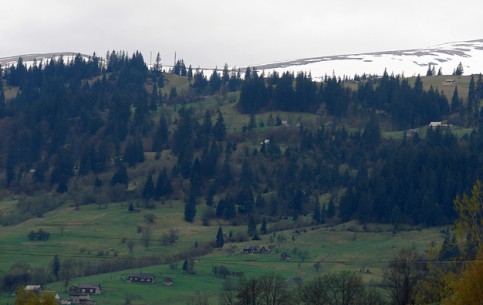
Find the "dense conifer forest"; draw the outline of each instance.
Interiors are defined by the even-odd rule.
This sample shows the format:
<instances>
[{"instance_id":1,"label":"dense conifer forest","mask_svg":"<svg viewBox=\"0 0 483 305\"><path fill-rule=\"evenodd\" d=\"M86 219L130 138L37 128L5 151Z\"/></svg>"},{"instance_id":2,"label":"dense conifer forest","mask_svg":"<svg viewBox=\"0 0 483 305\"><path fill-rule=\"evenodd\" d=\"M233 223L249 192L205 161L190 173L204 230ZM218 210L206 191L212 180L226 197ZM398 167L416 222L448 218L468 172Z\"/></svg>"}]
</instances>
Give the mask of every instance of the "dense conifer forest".
<instances>
[{"instance_id":1,"label":"dense conifer forest","mask_svg":"<svg viewBox=\"0 0 483 305\"><path fill-rule=\"evenodd\" d=\"M105 194L109 200L140 200L149 208L175 198L185 200L185 221L200 217L199 208L206 205L214 208L217 218L245 222L255 215L277 218L313 214L316 221L321 222L328 218L397 224L418 224L428 226L451 223L455 216L451 202L457 194L468 191L475 180L482 178L483 114L480 105L483 94L483 76L472 76L468 96L461 99L456 86L451 101L437 89L424 90L422 79L418 76L411 85L408 78L384 74L380 77L364 75L351 78L326 77L320 82L315 82L310 75L289 73L264 75L253 68L215 70L209 75L204 71L187 67L181 59L171 70L163 69L159 56L152 68L148 68L141 54L111 51L104 60L94 55L87 59L79 55L68 61L61 59L25 65L20 58L16 65L3 67L0 95L0 185L3 194L21 195L26 197L18 207L19 215L0 215L1 224L13 224L29 217L37 217L61 204L53 200L28 200L46 194L66 194L79 205L90 204L107 199L97 195ZM237 113L250 115L250 122L237 131L228 127L220 107L201 109L206 99L213 96L225 103L236 103ZM291 122L291 127L280 117L280 113L315 113L321 118L316 122ZM415 130L434 121L443 121L469 131L459 136L446 127L428 128L424 135ZM155 154L149 174L139 177L135 169L146 161L147 153ZM180 92L166 80L173 75L189 81L189 89ZM403 138L386 136L392 131L405 131ZM329 202L319 202L322 194L329 194ZM265 121L256 118L273 111ZM229 102L227 96L237 97Z\"/></svg>"}]
</instances>

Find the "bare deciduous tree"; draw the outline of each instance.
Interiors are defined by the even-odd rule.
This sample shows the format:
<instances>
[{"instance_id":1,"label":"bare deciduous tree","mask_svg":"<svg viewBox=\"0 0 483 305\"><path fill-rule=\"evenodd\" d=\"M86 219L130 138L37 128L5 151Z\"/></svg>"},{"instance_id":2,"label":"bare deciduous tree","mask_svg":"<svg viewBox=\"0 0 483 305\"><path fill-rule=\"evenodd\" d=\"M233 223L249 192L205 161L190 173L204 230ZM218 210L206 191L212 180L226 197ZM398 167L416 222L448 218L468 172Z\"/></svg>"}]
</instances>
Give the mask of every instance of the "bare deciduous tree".
<instances>
[{"instance_id":1,"label":"bare deciduous tree","mask_svg":"<svg viewBox=\"0 0 483 305\"><path fill-rule=\"evenodd\" d=\"M364 288L362 280L355 272L344 271L337 273L329 273L316 278L304 286L302 293L302 301L307 304L320 305L328 304L337 305L348 305L352 304L363 296L364 292Z\"/></svg>"},{"instance_id":2,"label":"bare deciduous tree","mask_svg":"<svg viewBox=\"0 0 483 305\"><path fill-rule=\"evenodd\" d=\"M278 274L270 273L271 274L262 275L259 279L259 284L262 291L260 302L261 305L286 305L292 304L291 300L291 296L289 292L287 283L282 276Z\"/></svg>"},{"instance_id":3,"label":"bare deciduous tree","mask_svg":"<svg viewBox=\"0 0 483 305\"><path fill-rule=\"evenodd\" d=\"M401 305L414 304L413 296L413 292L421 271L419 262L420 258L416 251L411 249L402 249L395 261L390 263L388 269L385 270L384 275L384 280L385 288L389 293L393 304Z\"/></svg>"},{"instance_id":4,"label":"bare deciduous tree","mask_svg":"<svg viewBox=\"0 0 483 305\"><path fill-rule=\"evenodd\" d=\"M161 245L164 246L170 246L175 245L179 238L178 230L176 229L170 229L169 232L163 234L160 240Z\"/></svg>"},{"instance_id":5,"label":"bare deciduous tree","mask_svg":"<svg viewBox=\"0 0 483 305\"><path fill-rule=\"evenodd\" d=\"M67 259L62 260L60 268L60 277L64 282L64 287L66 290L68 286L70 282L70 281L75 274L77 265L75 260L71 258L67 258Z\"/></svg>"},{"instance_id":6,"label":"bare deciduous tree","mask_svg":"<svg viewBox=\"0 0 483 305\"><path fill-rule=\"evenodd\" d=\"M145 227L144 228L142 232L142 238L141 238L144 245L146 249L149 247L151 241L151 237L152 233L151 226L149 225Z\"/></svg>"},{"instance_id":7,"label":"bare deciduous tree","mask_svg":"<svg viewBox=\"0 0 483 305\"><path fill-rule=\"evenodd\" d=\"M127 243L127 247L129 251L131 258L133 255L133 251L135 246L135 242L133 240L129 240Z\"/></svg>"}]
</instances>

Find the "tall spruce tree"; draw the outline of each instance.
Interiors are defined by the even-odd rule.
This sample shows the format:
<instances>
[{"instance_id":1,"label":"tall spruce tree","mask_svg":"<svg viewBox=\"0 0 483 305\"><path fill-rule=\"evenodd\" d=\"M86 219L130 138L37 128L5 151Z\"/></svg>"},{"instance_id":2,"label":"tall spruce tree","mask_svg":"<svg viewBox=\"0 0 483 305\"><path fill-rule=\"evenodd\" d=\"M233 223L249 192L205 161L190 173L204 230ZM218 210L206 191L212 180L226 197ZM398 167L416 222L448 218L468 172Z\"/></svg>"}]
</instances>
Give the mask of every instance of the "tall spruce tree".
<instances>
[{"instance_id":1,"label":"tall spruce tree","mask_svg":"<svg viewBox=\"0 0 483 305\"><path fill-rule=\"evenodd\" d=\"M173 191L171 184L168 177L166 168L164 167L160 172L158 176L155 189L154 198L156 200L160 200L161 197L165 196L170 195Z\"/></svg>"},{"instance_id":2,"label":"tall spruce tree","mask_svg":"<svg viewBox=\"0 0 483 305\"><path fill-rule=\"evenodd\" d=\"M190 194L187 199L185 203L184 214L184 219L189 222L193 222L196 214L196 198L194 195Z\"/></svg>"},{"instance_id":3,"label":"tall spruce tree","mask_svg":"<svg viewBox=\"0 0 483 305\"><path fill-rule=\"evenodd\" d=\"M221 227L222 226L220 226L217 233L216 238L216 243L215 243L217 248L222 248L224 244L224 240L223 231Z\"/></svg>"},{"instance_id":4,"label":"tall spruce tree","mask_svg":"<svg viewBox=\"0 0 483 305\"><path fill-rule=\"evenodd\" d=\"M119 184L123 184L127 187L129 179L126 167L124 164L120 164L122 165L119 165L111 179L111 183L110 181L111 186L113 186L119 183Z\"/></svg>"},{"instance_id":5,"label":"tall spruce tree","mask_svg":"<svg viewBox=\"0 0 483 305\"><path fill-rule=\"evenodd\" d=\"M314 203L314 208L313 217L312 217L314 222L318 224L322 223L321 218L321 212L320 203L318 199L316 199Z\"/></svg>"},{"instance_id":6,"label":"tall spruce tree","mask_svg":"<svg viewBox=\"0 0 483 305\"><path fill-rule=\"evenodd\" d=\"M152 174L149 174L149 175L144 186L143 193L142 195L145 200L148 200L154 198L155 194L155 189L153 181Z\"/></svg>"},{"instance_id":7,"label":"tall spruce tree","mask_svg":"<svg viewBox=\"0 0 483 305\"><path fill-rule=\"evenodd\" d=\"M225 139L226 135L226 128L224 123L224 119L222 114L221 111L218 111L218 117L216 122L213 128L213 134L215 138L217 141L221 141Z\"/></svg>"}]
</instances>

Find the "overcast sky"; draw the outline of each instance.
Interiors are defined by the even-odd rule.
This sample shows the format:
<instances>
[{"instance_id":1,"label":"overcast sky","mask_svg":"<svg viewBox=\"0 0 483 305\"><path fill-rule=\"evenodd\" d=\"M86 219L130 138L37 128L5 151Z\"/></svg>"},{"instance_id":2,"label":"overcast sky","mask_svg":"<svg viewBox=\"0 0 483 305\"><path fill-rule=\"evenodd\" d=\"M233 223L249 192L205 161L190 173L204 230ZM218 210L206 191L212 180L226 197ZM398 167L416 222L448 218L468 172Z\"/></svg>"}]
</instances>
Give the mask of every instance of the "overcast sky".
<instances>
[{"instance_id":1,"label":"overcast sky","mask_svg":"<svg viewBox=\"0 0 483 305\"><path fill-rule=\"evenodd\" d=\"M175 50L179 58L183 58L185 63L203 67L222 66L225 62L232 66L253 65L289 59L377 51L422 48L447 42L479 39L483 39L483 0L409 0L403 1L379 0L210 0L0 0L0 57L34 53L70 51L104 56L108 50L141 51L149 64L151 51L154 62L155 54L160 52L163 64L172 64Z\"/></svg>"}]
</instances>

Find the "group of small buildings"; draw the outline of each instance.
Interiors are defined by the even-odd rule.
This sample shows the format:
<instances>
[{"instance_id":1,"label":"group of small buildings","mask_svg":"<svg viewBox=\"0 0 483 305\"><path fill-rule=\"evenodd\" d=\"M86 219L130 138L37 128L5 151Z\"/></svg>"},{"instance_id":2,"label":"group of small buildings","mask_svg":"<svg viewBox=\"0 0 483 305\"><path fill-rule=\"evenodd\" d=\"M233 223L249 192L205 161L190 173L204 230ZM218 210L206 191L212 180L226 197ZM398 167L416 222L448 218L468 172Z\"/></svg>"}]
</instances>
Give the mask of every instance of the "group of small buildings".
<instances>
[{"instance_id":1,"label":"group of small buildings","mask_svg":"<svg viewBox=\"0 0 483 305\"><path fill-rule=\"evenodd\" d=\"M85 283L77 285L69 287L69 297L61 299L58 294L54 292L55 297L60 305L65 305L96 305L96 301L90 298L91 296L100 295L102 294L102 286L98 283ZM156 282L156 278L154 274L148 273L132 273L127 276L127 282L132 283L153 284ZM32 291L40 296L45 292L40 285L27 285L25 288L26 291ZM168 286L174 286L174 283L173 279L169 277L165 277L163 281L163 285Z\"/></svg>"},{"instance_id":2,"label":"group of small buildings","mask_svg":"<svg viewBox=\"0 0 483 305\"><path fill-rule=\"evenodd\" d=\"M256 245L248 245L243 248L242 251L243 254L267 254L271 253L271 249L267 247L263 246L260 247Z\"/></svg>"},{"instance_id":3,"label":"group of small buildings","mask_svg":"<svg viewBox=\"0 0 483 305\"><path fill-rule=\"evenodd\" d=\"M97 295L101 294L101 286L98 284L82 284L80 285L72 286L69 290L69 297L61 299L57 292L51 292L54 294L58 304L65 305L77 304L88 305L96 305L96 302L94 300L90 299L90 295ZM47 292L42 289L41 285L28 285L23 289L26 291L31 291L40 296Z\"/></svg>"},{"instance_id":4,"label":"group of small buildings","mask_svg":"<svg viewBox=\"0 0 483 305\"><path fill-rule=\"evenodd\" d=\"M245 246L242 250L242 254L268 254L272 253L271 249L267 247L263 246L251 245L247 245L249 246ZM280 259L283 260L289 260L292 258L289 252L283 251L280 255Z\"/></svg>"},{"instance_id":5,"label":"group of small buildings","mask_svg":"<svg viewBox=\"0 0 483 305\"><path fill-rule=\"evenodd\" d=\"M127 281L131 283L136 283L153 284L156 282L156 278L154 274L148 273L132 273L127 276ZM166 286L173 286L174 284L174 280L170 277L165 277L163 280L163 285Z\"/></svg>"},{"instance_id":6,"label":"group of small buildings","mask_svg":"<svg viewBox=\"0 0 483 305\"><path fill-rule=\"evenodd\" d=\"M444 128L449 128L453 125L451 125L446 122L437 121L433 121L428 124L427 127L431 129ZM418 132L418 130L416 129L408 129L410 130L406 130L405 133L406 137L411 138L415 136Z\"/></svg>"}]
</instances>

